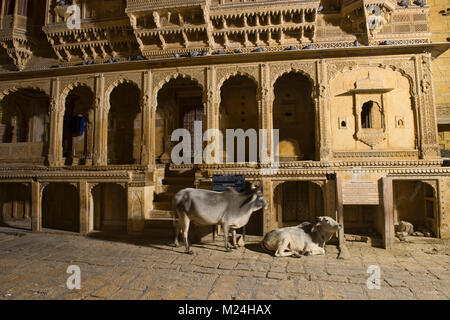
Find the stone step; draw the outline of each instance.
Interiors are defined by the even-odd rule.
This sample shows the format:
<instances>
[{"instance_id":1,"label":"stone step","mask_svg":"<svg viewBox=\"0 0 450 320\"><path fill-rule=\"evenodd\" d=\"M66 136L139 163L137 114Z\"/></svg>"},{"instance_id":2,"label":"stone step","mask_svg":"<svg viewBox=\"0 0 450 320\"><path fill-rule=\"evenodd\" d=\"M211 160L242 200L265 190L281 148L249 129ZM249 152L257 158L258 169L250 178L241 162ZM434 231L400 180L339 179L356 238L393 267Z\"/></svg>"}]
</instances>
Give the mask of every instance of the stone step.
<instances>
[{"instance_id":1,"label":"stone step","mask_svg":"<svg viewBox=\"0 0 450 320\"><path fill-rule=\"evenodd\" d=\"M155 194L154 198L154 202L172 202L172 200L175 194L174 192L163 192L165 193Z\"/></svg>"},{"instance_id":2,"label":"stone step","mask_svg":"<svg viewBox=\"0 0 450 320\"><path fill-rule=\"evenodd\" d=\"M147 220L150 220L148 221L157 220L172 220L172 215L173 211L171 209L165 210L159 209L155 209L151 211L151 218Z\"/></svg>"},{"instance_id":3,"label":"stone step","mask_svg":"<svg viewBox=\"0 0 450 320\"><path fill-rule=\"evenodd\" d=\"M156 201L158 202L153 202L153 204L154 210L159 211L168 211L172 210L172 202L170 201L160 201L162 202Z\"/></svg>"}]
</instances>

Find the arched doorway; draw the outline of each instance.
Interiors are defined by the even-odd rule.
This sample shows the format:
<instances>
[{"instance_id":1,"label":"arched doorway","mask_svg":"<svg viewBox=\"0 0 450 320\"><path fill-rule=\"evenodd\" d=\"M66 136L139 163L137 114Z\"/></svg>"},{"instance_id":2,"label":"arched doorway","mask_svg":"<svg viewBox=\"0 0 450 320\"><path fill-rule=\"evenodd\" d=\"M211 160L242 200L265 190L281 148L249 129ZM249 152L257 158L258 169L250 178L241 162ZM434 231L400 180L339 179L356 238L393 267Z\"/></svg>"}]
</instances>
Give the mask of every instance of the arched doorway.
<instances>
[{"instance_id":1,"label":"arched doorway","mask_svg":"<svg viewBox=\"0 0 450 320\"><path fill-rule=\"evenodd\" d=\"M71 164L75 165L80 164L88 164L92 163L93 145L93 126L94 122L93 95L92 91L86 86L79 86L70 91L65 100L65 110L63 130L63 156L66 160L66 164Z\"/></svg>"},{"instance_id":2,"label":"arched doorway","mask_svg":"<svg viewBox=\"0 0 450 320\"><path fill-rule=\"evenodd\" d=\"M49 100L48 96L43 92L33 89L20 89L5 96L0 102L0 144L4 144L4 146L10 146L0 154L0 158L21 160L28 161L42 161L47 154L49 137L49 116L48 112ZM29 144L27 148L25 144Z\"/></svg>"},{"instance_id":3,"label":"arched doorway","mask_svg":"<svg viewBox=\"0 0 450 320\"><path fill-rule=\"evenodd\" d=\"M42 207L42 223L44 228L55 229L76 232L80 232L79 195L76 187L68 183L51 183L43 190Z\"/></svg>"},{"instance_id":4,"label":"arched doorway","mask_svg":"<svg viewBox=\"0 0 450 320\"><path fill-rule=\"evenodd\" d=\"M254 80L246 76L237 75L230 78L224 82L221 88L220 123L220 129L225 137L227 137L226 129L230 129L235 130L240 129L250 134L245 139L245 153L243 156L239 150L239 143L238 139L234 139L234 148L226 144L231 142L229 138L225 139L223 156L225 161L233 163L240 162L258 161L259 156L258 151L258 140L259 118L257 101L256 97L257 91L257 85ZM246 130L253 129L250 131Z\"/></svg>"},{"instance_id":5,"label":"arched doorway","mask_svg":"<svg viewBox=\"0 0 450 320\"><path fill-rule=\"evenodd\" d=\"M308 78L300 73L292 72L284 75L278 78L274 85L273 122L273 129L279 129L279 156L281 161L314 160L315 156L315 119L313 103L311 96L312 90L312 85Z\"/></svg>"},{"instance_id":6,"label":"arched doorway","mask_svg":"<svg viewBox=\"0 0 450 320\"><path fill-rule=\"evenodd\" d=\"M155 154L157 162L164 163L169 163L171 160L171 153L172 147L178 142L172 142L171 139L172 132L176 129L181 128L187 129L190 133L191 139L191 158L193 157L194 147L194 121L204 121L203 90L201 86L193 80L181 77L181 76L171 80L167 83L159 90L157 99L158 105L156 112L156 150ZM199 134L203 134L201 131Z\"/></svg>"},{"instance_id":7,"label":"arched doorway","mask_svg":"<svg viewBox=\"0 0 450 320\"><path fill-rule=\"evenodd\" d=\"M94 214L94 230L99 231L114 231L125 232L127 228L127 199L126 190L120 185L112 183L101 183L94 187L92 191Z\"/></svg>"},{"instance_id":8,"label":"arched doorway","mask_svg":"<svg viewBox=\"0 0 450 320\"><path fill-rule=\"evenodd\" d=\"M289 181L281 184L276 187L274 193L274 204L279 228L280 227L293 226L305 221L314 222L316 217L324 215L324 201L322 189L316 183L305 181Z\"/></svg>"},{"instance_id":9,"label":"arched doorway","mask_svg":"<svg viewBox=\"0 0 450 320\"><path fill-rule=\"evenodd\" d=\"M141 145L141 136L142 118L140 106L140 90L134 83L123 83L114 88L110 95L110 108L108 118L108 164L131 164L140 163Z\"/></svg>"},{"instance_id":10,"label":"arched doorway","mask_svg":"<svg viewBox=\"0 0 450 320\"><path fill-rule=\"evenodd\" d=\"M15 183L6 183L4 184L0 184L0 208L1 212L0 217L0 223L9 226L23 228L31 230L31 192L29 186L25 184Z\"/></svg>"}]
</instances>

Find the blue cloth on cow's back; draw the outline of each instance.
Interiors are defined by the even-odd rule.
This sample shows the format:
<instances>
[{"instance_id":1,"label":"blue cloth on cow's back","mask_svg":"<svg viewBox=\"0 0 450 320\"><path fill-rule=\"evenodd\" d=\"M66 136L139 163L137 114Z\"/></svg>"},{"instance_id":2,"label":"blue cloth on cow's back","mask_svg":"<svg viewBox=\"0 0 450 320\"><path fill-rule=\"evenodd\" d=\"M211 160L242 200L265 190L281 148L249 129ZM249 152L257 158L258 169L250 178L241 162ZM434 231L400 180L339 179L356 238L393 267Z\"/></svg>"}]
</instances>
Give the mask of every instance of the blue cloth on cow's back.
<instances>
[{"instance_id":1,"label":"blue cloth on cow's back","mask_svg":"<svg viewBox=\"0 0 450 320\"><path fill-rule=\"evenodd\" d=\"M80 136L84 133L86 125L86 119L85 117L75 116L64 116L64 131L74 136Z\"/></svg>"}]
</instances>

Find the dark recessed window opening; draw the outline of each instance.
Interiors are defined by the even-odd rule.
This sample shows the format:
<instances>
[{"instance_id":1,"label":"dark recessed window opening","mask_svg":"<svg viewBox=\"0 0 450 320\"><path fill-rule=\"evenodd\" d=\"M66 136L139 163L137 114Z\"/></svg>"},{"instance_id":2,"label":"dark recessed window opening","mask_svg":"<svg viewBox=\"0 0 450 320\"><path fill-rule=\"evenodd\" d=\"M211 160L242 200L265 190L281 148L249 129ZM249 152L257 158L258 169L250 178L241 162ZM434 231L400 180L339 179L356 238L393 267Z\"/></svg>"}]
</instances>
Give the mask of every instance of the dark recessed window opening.
<instances>
[{"instance_id":1,"label":"dark recessed window opening","mask_svg":"<svg viewBox=\"0 0 450 320\"><path fill-rule=\"evenodd\" d=\"M361 127L364 128L368 128L381 129L382 127L382 112L381 108L378 103L377 103L373 101L367 101L367 102L363 104L361 114Z\"/></svg>"}]
</instances>

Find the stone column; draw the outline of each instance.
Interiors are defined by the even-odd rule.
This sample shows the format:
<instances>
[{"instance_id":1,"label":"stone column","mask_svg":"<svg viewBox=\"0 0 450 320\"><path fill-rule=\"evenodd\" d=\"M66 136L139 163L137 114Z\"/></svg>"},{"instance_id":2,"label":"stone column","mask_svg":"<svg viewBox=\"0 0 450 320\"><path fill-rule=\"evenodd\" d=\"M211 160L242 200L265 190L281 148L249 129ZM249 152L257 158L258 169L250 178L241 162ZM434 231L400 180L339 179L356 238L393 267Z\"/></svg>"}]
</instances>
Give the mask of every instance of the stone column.
<instances>
[{"instance_id":1,"label":"stone column","mask_svg":"<svg viewBox=\"0 0 450 320\"><path fill-rule=\"evenodd\" d=\"M151 141L153 139L154 141L154 122L155 120L150 97L151 93L151 76L150 72L146 71L143 76L143 84L141 105L142 119L142 138L141 161L141 165L149 165L154 163L154 152L153 145Z\"/></svg>"},{"instance_id":2,"label":"stone column","mask_svg":"<svg viewBox=\"0 0 450 320\"><path fill-rule=\"evenodd\" d=\"M272 145L273 141L272 137L273 121L273 109L272 111L273 98L270 81L270 67L266 64L260 64L260 91L257 98L258 100L259 128L260 129L265 129L267 133L266 140L267 138L267 153L268 159L259 159L260 162L267 163L274 163L274 155L277 151L272 152ZM263 155L260 150L260 155ZM260 144L261 147L261 141Z\"/></svg>"},{"instance_id":3,"label":"stone column","mask_svg":"<svg viewBox=\"0 0 450 320\"><path fill-rule=\"evenodd\" d=\"M316 98L315 101L317 109L316 118L316 137L317 141L316 145L319 152L318 160L325 161L329 160L332 155L331 138L331 125L330 121L331 117L330 113L329 96L329 86L326 69L326 63L322 60L316 62L317 84L313 90L317 91L314 94Z\"/></svg>"},{"instance_id":4,"label":"stone column","mask_svg":"<svg viewBox=\"0 0 450 320\"><path fill-rule=\"evenodd\" d=\"M420 151L422 159L435 159L440 158L440 150L438 142L437 119L436 108L434 98L434 88L432 78L432 72L431 57L429 53L427 54L419 55L415 57L415 66L417 93L418 98L417 99L418 104L417 108L421 126L420 127L420 133L421 137L420 142Z\"/></svg>"},{"instance_id":5,"label":"stone column","mask_svg":"<svg viewBox=\"0 0 450 320\"><path fill-rule=\"evenodd\" d=\"M91 224L92 218L91 220L91 215L93 211L93 208L91 208L91 189L87 181L81 181L79 184L80 210L80 232L83 236L87 234L93 230L93 225Z\"/></svg>"},{"instance_id":6,"label":"stone column","mask_svg":"<svg viewBox=\"0 0 450 320\"><path fill-rule=\"evenodd\" d=\"M394 223L393 218L394 220L393 209L393 186L392 179L388 177L382 178L383 196L384 225L383 240L383 248L387 249L391 249L393 245L394 241Z\"/></svg>"},{"instance_id":7,"label":"stone column","mask_svg":"<svg viewBox=\"0 0 450 320\"><path fill-rule=\"evenodd\" d=\"M336 210L337 222L341 224L342 226L341 230L338 231L338 242L339 246L343 245L345 243L344 232L345 227L344 222L344 213L343 202L342 185L342 181L341 177L338 176L340 175L336 175Z\"/></svg>"},{"instance_id":8,"label":"stone column","mask_svg":"<svg viewBox=\"0 0 450 320\"><path fill-rule=\"evenodd\" d=\"M145 226L145 219L150 216L151 206L153 199L153 187L137 186L132 185L128 185L127 190L127 210L128 214L127 223L127 233L131 234L136 233L142 232Z\"/></svg>"},{"instance_id":9,"label":"stone column","mask_svg":"<svg viewBox=\"0 0 450 320\"><path fill-rule=\"evenodd\" d=\"M220 88L217 87L217 71L215 66L209 66L206 71L207 71L207 81L205 99L204 97L205 116L204 131L211 129L216 129L220 130L220 117L219 108ZM220 159L221 149L222 147L219 140L214 140L214 150L216 151L212 160L212 162L217 163L224 159ZM209 142L211 137L207 136Z\"/></svg>"},{"instance_id":10,"label":"stone column","mask_svg":"<svg viewBox=\"0 0 450 320\"><path fill-rule=\"evenodd\" d=\"M94 154L93 158L94 164L98 166L107 164L107 145L108 123L108 107L106 106L104 88L104 79L103 74L96 76L95 85L95 113L94 140Z\"/></svg>"},{"instance_id":11,"label":"stone column","mask_svg":"<svg viewBox=\"0 0 450 320\"><path fill-rule=\"evenodd\" d=\"M49 114L50 116L50 131L49 142L48 161L50 166L54 167L63 165L62 150L63 121L64 111L64 106L61 100L60 102L59 89L59 79L52 79L52 84L50 106Z\"/></svg>"},{"instance_id":12,"label":"stone column","mask_svg":"<svg viewBox=\"0 0 450 320\"><path fill-rule=\"evenodd\" d=\"M276 211L274 207L273 196L274 192L274 188L272 182L269 178L262 178L263 188L263 192L264 198L268 205L268 209L263 211L263 233L264 235L270 231L278 227L276 224Z\"/></svg>"},{"instance_id":13,"label":"stone column","mask_svg":"<svg viewBox=\"0 0 450 320\"><path fill-rule=\"evenodd\" d=\"M41 232L42 230L42 192L45 185L39 184L41 183L37 181L33 181L32 183L31 181L31 204L32 226L32 231L35 232Z\"/></svg>"}]
</instances>

